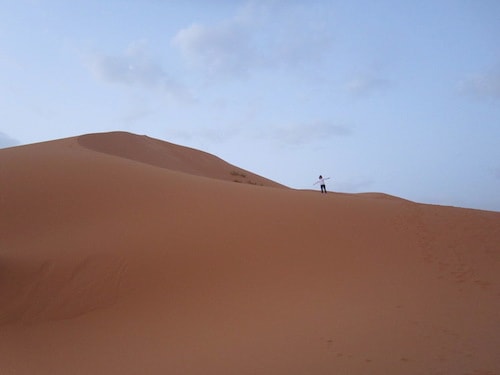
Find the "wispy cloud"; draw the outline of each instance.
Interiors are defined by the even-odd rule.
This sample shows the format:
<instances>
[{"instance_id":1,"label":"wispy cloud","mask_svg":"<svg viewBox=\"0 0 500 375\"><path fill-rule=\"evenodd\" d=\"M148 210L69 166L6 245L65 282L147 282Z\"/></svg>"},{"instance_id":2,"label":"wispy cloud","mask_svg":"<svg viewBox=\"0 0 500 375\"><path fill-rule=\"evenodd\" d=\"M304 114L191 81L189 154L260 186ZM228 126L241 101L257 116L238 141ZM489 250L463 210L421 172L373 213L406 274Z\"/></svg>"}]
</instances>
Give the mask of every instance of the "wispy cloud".
<instances>
[{"instance_id":1,"label":"wispy cloud","mask_svg":"<svg viewBox=\"0 0 500 375\"><path fill-rule=\"evenodd\" d=\"M176 100L190 100L190 95L183 85L176 81L165 71L163 67L150 56L148 52L147 43L142 41L132 43L121 55L107 55L96 53L92 54L89 60L89 67L96 78L104 82L148 89L154 89L159 90Z\"/></svg>"},{"instance_id":2,"label":"wispy cloud","mask_svg":"<svg viewBox=\"0 0 500 375\"><path fill-rule=\"evenodd\" d=\"M251 64L250 60L253 55L250 35L247 30L236 23L227 23L210 27L199 24L194 24L179 31L172 40L173 45L180 50L185 61L192 67L199 69L211 76L224 74L225 75L240 75L245 73Z\"/></svg>"},{"instance_id":3,"label":"wispy cloud","mask_svg":"<svg viewBox=\"0 0 500 375\"><path fill-rule=\"evenodd\" d=\"M20 142L19 141L0 131L0 148L4 148L16 146L20 144Z\"/></svg>"},{"instance_id":4,"label":"wispy cloud","mask_svg":"<svg viewBox=\"0 0 500 375\"><path fill-rule=\"evenodd\" d=\"M243 76L262 68L291 67L301 66L306 63L311 62L317 63L321 56L327 52L332 40L326 22L318 21L318 14L311 16L312 9L316 9L320 7L308 7L297 2L287 3L279 1L267 2L253 1L240 8L236 15L212 25L208 25L196 23L179 30L172 40L172 45L178 48L187 64L192 68L197 69L212 78Z\"/></svg>"},{"instance_id":5,"label":"wispy cloud","mask_svg":"<svg viewBox=\"0 0 500 375\"><path fill-rule=\"evenodd\" d=\"M391 86L391 82L387 79L386 79L372 75L361 75L354 78L347 82L344 86L345 89L352 94L357 95L368 95L380 90L385 90Z\"/></svg>"},{"instance_id":6,"label":"wispy cloud","mask_svg":"<svg viewBox=\"0 0 500 375\"><path fill-rule=\"evenodd\" d=\"M500 65L497 66L489 70L489 71L472 75L459 82L458 87L461 92L467 93L483 97L489 98L500 99Z\"/></svg>"},{"instance_id":7,"label":"wispy cloud","mask_svg":"<svg viewBox=\"0 0 500 375\"><path fill-rule=\"evenodd\" d=\"M258 137L264 137L271 140L291 145L302 145L332 138L333 137L343 137L352 135L352 130L346 126L327 121L314 121L309 123L294 123L286 125L275 126L259 132Z\"/></svg>"},{"instance_id":8,"label":"wispy cloud","mask_svg":"<svg viewBox=\"0 0 500 375\"><path fill-rule=\"evenodd\" d=\"M174 138L190 141L194 139L219 143L227 142L231 142L236 138L243 137L247 140L252 139L258 142L261 141L290 146L302 146L313 143L329 140L335 137L347 137L353 134L352 129L346 126L336 124L326 121L315 121L308 123L272 124L265 127L253 126L246 122L238 125L232 124L223 125L219 124L215 127L194 128L186 127L169 129L168 134Z\"/></svg>"}]
</instances>

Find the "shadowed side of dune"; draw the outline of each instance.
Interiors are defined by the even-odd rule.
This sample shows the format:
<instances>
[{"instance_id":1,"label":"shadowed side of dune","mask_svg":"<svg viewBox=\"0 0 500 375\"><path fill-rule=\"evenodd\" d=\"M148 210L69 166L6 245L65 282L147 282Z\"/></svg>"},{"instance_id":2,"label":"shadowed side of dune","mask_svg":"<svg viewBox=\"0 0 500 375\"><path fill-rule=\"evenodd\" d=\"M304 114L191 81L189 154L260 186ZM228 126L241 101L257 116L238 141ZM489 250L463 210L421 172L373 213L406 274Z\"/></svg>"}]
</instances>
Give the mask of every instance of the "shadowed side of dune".
<instances>
[{"instance_id":1,"label":"shadowed side of dune","mask_svg":"<svg viewBox=\"0 0 500 375\"><path fill-rule=\"evenodd\" d=\"M236 182L263 186L278 187L284 188L285 186L251 172L232 165L209 153L144 136L140 136L124 132L112 132L83 135L78 138L79 144L87 148L104 153L113 155L160 167L200 176Z\"/></svg>"}]
</instances>

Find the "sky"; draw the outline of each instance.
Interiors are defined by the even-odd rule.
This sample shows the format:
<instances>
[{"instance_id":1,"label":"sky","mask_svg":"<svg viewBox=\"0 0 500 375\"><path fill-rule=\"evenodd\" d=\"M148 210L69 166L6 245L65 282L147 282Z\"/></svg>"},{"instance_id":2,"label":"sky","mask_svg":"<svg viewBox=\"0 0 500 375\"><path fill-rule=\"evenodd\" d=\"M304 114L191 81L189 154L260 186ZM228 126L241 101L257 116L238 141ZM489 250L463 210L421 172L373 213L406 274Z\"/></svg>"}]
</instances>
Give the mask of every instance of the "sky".
<instances>
[{"instance_id":1,"label":"sky","mask_svg":"<svg viewBox=\"0 0 500 375\"><path fill-rule=\"evenodd\" d=\"M105 0L0 0L0 149L84 134L119 130L147 136L206 151L236 165L296 189L319 189L314 183L320 174L328 178L327 189L345 193L380 192L423 203L500 211L500 0L428 0L410 1L388 0Z\"/></svg>"}]
</instances>

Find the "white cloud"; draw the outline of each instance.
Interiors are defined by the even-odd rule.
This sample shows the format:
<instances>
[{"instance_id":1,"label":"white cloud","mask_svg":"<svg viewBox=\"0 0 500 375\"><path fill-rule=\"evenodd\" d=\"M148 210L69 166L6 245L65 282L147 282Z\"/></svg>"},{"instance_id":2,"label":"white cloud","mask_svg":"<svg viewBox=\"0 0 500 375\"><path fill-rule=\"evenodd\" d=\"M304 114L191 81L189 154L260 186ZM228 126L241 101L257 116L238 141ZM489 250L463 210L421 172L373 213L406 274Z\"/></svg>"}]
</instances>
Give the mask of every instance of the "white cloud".
<instances>
[{"instance_id":1,"label":"white cloud","mask_svg":"<svg viewBox=\"0 0 500 375\"><path fill-rule=\"evenodd\" d=\"M172 40L173 45L179 48L184 58L190 66L202 70L210 76L225 74L232 75L238 75L246 73L248 66L251 65L250 60L253 55L250 36L246 30L236 23L229 23L210 27L198 24L194 24L186 28L179 31Z\"/></svg>"},{"instance_id":2,"label":"white cloud","mask_svg":"<svg viewBox=\"0 0 500 375\"><path fill-rule=\"evenodd\" d=\"M366 75L362 76L359 76L347 82L344 87L349 92L356 95L361 95L370 94L376 91L388 88L391 84L389 80L374 76L370 75Z\"/></svg>"},{"instance_id":3,"label":"white cloud","mask_svg":"<svg viewBox=\"0 0 500 375\"><path fill-rule=\"evenodd\" d=\"M260 69L300 67L308 63L318 63L324 55L328 53L332 40L325 14L321 14L321 6L312 7L296 2L287 3L279 1L267 2L255 1L247 4L239 10L235 16L213 25L193 24L179 31L172 39L173 46L177 47L188 65L199 70L213 78L243 76Z\"/></svg>"},{"instance_id":4,"label":"white cloud","mask_svg":"<svg viewBox=\"0 0 500 375\"><path fill-rule=\"evenodd\" d=\"M341 136L348 136L352 135L352 130L345 126L326 121L316 121L308 123L297 123L284 126L278 126L272 127L264 131L259 134L260 137L264 136L267 139L272 139L279 142L291 145L301 145Z\"/></svg>"},{"instance_id":5,"label":"white cloud","mask_svg":"<svg viewBox=\"0 0 500 375\"><path fill-rule=\"evenodd\" d=\"M238 125L234 123L220 124L216 127L199 127L195 128L189 127L172 128L168 130L169 136L186 141L198 140L203 141L209 141L218 143L233 142L235 138L243 137L245 140L252 139L258 142L262 141L291 146L299 146L328 140L334 137L346 137L350 136L354 133L349 127L325 121L315 121L308 123L295 123L283 125L272 124L265 127L253 126L247 121Z\"/></svg>"},{"instance_id":6,"label":"white cloud","mask_svg":"<svg viewBox=\"0 0 500 375\"><path fill-rule=\"evenodd\" d=\"M186 89L178 82L171 78L161 65L155 61L148 53L147 46L144 42L136 42L131 44L123 54L115 56L95 53L91 56L89 65L92 72L97 79L109 83L120 84L133 87L139 87L149 89L157 89L174 99L185 101L190 100L190 96Z\"/></svg>"},{"instance_id":7,"label":"white cloud","mask_svg":"<svg viewBox=\"0 0 500 375\"><path fill-rule=\"evenodd\" d=\"M500 66L498 66L484 73L472 75L465 79L460 82L458 86L460 91L476 95L483 97L487 97L491 98L500 99Z\"/></svg>"}]
</instances>

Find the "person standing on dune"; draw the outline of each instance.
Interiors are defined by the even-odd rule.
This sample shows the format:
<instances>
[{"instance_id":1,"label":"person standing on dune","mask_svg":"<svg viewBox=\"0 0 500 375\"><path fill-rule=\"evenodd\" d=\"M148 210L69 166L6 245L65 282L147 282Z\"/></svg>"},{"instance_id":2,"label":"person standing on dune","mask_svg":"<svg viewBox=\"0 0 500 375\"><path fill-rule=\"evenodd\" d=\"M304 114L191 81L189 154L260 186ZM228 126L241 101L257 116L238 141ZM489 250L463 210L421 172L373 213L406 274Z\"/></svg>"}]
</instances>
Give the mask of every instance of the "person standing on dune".
<instances>
[{"instance_id":1,"label":"person standing on dune","mask_svg":"<svg viewBox=\"0 0 500 375\"><path fill-rule=\"evenodd\" d=\"M320 179L313 184L315 185L319 183L320 183L321 193L327 193L326 187L325 180L329 179L329 177L325 178L322 177L322 175L320 175L319 178Z\"/></svg>"}]
</instances>

